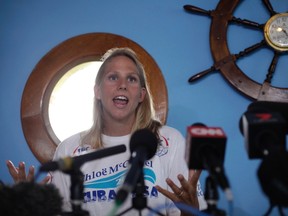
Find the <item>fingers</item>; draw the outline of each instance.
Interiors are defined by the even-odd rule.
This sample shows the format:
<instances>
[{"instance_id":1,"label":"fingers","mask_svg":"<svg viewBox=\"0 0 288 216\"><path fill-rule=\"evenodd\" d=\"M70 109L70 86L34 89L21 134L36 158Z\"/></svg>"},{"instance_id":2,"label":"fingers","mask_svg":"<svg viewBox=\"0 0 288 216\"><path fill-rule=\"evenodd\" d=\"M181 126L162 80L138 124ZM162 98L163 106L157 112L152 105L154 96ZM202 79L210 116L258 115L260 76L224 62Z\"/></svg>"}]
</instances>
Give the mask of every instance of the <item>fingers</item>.
<instances>
[{"instance_id":1,"label":"fingers","mask_svg":"<svg viewBox=\"0 0 288 216\"><path fill-rule=\"evenodd\" d=\"M191 191L191 187L190 182L189 182L185 179L183 175L180 174L177 176L182 188L184 188L182 189L188 192L189 192Z\"/></svg>"},{"instance_id":2,"label":"fingers","mask_svg":"<svg viewBox=\"0 0 288 216\"><path fill-rule=\"evenodd\" d=\"M47 175L44 179L40 181L40 184L44 184L48 183L51 179L51 176L49 175Z\"/></svg>"},{"instance_id":3,"label":"fingers","mask_svg":"<svg viewBox=\"0 0 288 216\"><path fill-rule=\"evenodd\" d=\"M13 161L7 160L6 163L6 165L10 174L14 181L15 182L17 175L18 172L16 168L12 162Z\"/></svg>"},{"instance_id":4,"label":"fingers","mask_svg":"<svg viewBox=\"0 0 288 216\"><path fill-rule=\"evenodd\" d=\"M34 166L30 166L29 169L27 177L27 181L33 181L34 180L34 176L35 170Z\"/></svg>"},{"instance_id":5,"label":"fingers","mask_svg":"<svg viewBox=\"0 0 288 216\"><path fill-rule=\"evenodd\" d=\"M178 187L169 177L166 181L169 186L177 197L177 195L179 196L182 192L183 191L182 187ZM182 182L183 181L185 181L185 178L181 175L183 178ZM183 186L180 180L179 180L182 186Z\"/></svg>"},{"instance_id":6,"label":"fingers","mask_svg":"<svg viewBox=\"0 0 288 216\"><path fill-rule=\"evenodd\" d=\"M189 183L193 185L196 185L200 177L202 170L189 170Z\"/></svg>"},{"instance_id":7,"label":"fingers","mask_svg":"<svg viewBox=\"0 0 288 216\"><path fill-rule=\"evenodd\" d=\"M191 173L194 175L190 176L189 181L186 180L182 174L178 175L178 180L179 180L184 192L182 197L181 198L183 202L194 207L199 208L199 205L197 195L197 186L198 180L200 176L200 172L197 171L196 173L194 172ZM179 195L178 197L180 198Z\"/></svg>"},{"instance_id":8,"label":"fingers","mask_svg":"<svg viewBox=\"0 0 288 216\"><path fill-rule=\"evenodd\" d=\"M7 159L6 164L8 168L8 170L14 181L16 184L18 181L18 168L16 168L12 162L13 161L8 160Z\"/></svg>"},{"instance_id":9,"label":"fingers","mask_svg":"<svg viewBox=\"0 0 288 216\"><path fill-rule=\"evenodd\" d=\"M159 186L156 186L157 190L165 196L172 200L174 202L182 202L195 207L199 207L199 205L197 195L197 185L199 178L201 174L201 171L197 171L193 170L189 172L189 180L186 180L184 176L180 173L177 177L179 181L181 186L180 187L175 184L170 178L167 178L166 181L169 187L171 188L172 192L166 190Z\"/></svg>"},{"instance_id":10,"label":"fingers","mask_svg":"<svg viewBox=\"0 0 288 216\"><path fill-rule=\"evenodd\" d=\"M169 192L169 191L164 189L158 185L157 184L156 188L158 191L159 192L163 194L165 196L171 199L173 197L173 193Z\"/></svg>"},{"instance_id":11,"label":"fingers","mask_svg":"<svg viewBox=\"0 0 288 216\"><path fill-rule=\"evenodd\" d=\"M172 190L174 192L171 192L157 185L156 188L157 190L165 196L172 200L172 201L177 202L179 201L179 197L178 199L177 195L181 194L182 190L181 188L180 188L175 184L174 183L171 179L167 178L166 181L169 186Z\"/></svg>"},{"instance_id":12,"label":"fingers","mask_svg":"<svg viewBox=\"0 0 288 216\"><path fill-rule=\"evenodd\" d=\"M24 162L20 162L19 164L18 171L18 180L17 178L18 182L25 181L26 181L26 177L25 164Z\"/></svg>"},{"instance_id":13,"label":"fingers","mask_svg":"<svg viewBox=\"0 0 288 216\"><path fill-rule=\"evenodd\" d=\"M24 162L20 162L18 167L15 167L12 161L8 160L7 159L6 163L8 170L14 181L16 183L28 181L32 181L34 178L35 169L34 166L30 166L29 169L27 177L26 175L26 171L25 164Z\"/></svg>"},{"instance_id":14,"label":"fingers","mask_svg":"<svg viewBox=\"0 0 288 216\"><path fill-rule=\"evenodd\" d=\"M186 180L184 176L181 174L180 174L177 176L179 181L184 189L187 189L188 187L195 186L197 185L199 178L201 174L201 171L198 171L194 170L189 172L189 180Z\"/></svg>"}]
</instances>

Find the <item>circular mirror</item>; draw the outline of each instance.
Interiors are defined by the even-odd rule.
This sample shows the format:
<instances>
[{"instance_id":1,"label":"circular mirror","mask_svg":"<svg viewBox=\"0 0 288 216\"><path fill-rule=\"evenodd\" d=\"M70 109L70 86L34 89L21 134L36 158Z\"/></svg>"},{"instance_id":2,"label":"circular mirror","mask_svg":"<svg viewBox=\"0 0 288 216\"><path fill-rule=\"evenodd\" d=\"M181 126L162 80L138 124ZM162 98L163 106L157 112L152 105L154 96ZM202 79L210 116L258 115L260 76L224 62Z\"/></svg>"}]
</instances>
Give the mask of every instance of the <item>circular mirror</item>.
<instances>
[{"instance_id":1,"label":"circular mirror","mask_svg":"<svg viewBox=\"0 0 288 216\"><path fill-rule=\"evenodd\" d=\"M63 42L55 47L42 58L37 64L30 75L25 86L21 103L21 117L23 132L26 140L31 150L37 159L42 163L50 161L53 157L56 147L60 141L55 133L50 121L49 112L49 105L53 91L58 88L59 81L66 76L69 71L77 66L87 62L98 61L107 50L116 47L128 47L134 50L138 55L140 60L144 66L146 72L147 80L150 86L154 100L156 112L162 122L166 124L168 101L167 90L164 78L157 64L154 60L141 46L129 39L118 35L107 33L88 33L71 38Z\"/></svg>"}]
</instances>

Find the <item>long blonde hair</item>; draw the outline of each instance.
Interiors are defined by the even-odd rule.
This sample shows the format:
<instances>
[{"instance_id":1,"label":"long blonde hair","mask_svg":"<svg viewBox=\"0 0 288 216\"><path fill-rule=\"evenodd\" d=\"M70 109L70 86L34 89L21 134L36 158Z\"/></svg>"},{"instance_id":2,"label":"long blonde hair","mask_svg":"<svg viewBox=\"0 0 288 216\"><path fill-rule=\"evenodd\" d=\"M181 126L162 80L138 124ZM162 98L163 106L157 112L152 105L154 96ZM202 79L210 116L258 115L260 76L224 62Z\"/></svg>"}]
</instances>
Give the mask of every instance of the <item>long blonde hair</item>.
<instances>
[{"instance_id":1,"label":"long blonde hair","mask_svg":"<svg viewBox=\"0 0 288 216\"><path fill-rule=\"evenodd\" d=\"M108 63L115 57L120 56L125 56L132 60L135 64L137 68L139 74L140 82L141 87L146 89L146 94L144 100L138 106L136 110L136 119L132 127L131 133L139 129L148 128L158 136L158 130L161 125L160 121L156 118L153 100L150 90L149 86L147 83L144 67L139 60L135 52L129 48L114 48L109 50L103 55L102 60L103 62L98 72L96 77L95 86L100 86L105 72L105 68ZM87 144L91 145L95 149L102 148L103 146L101 136L103 128L102 107L101 100L97 100L94 96L93 121L92 127L88 130L82 133L82 137L81 144Z\"/></svg>"}]
</instances>

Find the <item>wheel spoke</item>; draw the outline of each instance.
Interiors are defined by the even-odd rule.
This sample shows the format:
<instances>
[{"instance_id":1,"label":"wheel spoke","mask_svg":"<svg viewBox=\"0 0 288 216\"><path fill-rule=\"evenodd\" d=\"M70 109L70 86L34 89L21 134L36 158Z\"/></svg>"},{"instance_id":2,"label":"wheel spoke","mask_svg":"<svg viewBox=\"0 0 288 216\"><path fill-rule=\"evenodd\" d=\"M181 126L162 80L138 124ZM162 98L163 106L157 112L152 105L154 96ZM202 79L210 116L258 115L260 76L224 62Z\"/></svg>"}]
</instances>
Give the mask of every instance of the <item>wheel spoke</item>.
<instances>
[{"instance_id":1,"label":"wheel spoke","mask_svg":"<svg viewBox=\"0 0 288 216\"><path fill-rule=\"evenodd\" d=\"M266 76L265 82L269 83L270 85L277 65L279 57L279 53L278 52L274 52L274 56L271 62L268 72Z\"/></svg>"},{"instance_id":2,"label":"wheel spoke","mask_svg":"<svg viewBox=\"0 0 288 216\"><path fill-rule=\"evenodd\" d=\"M220 60L214 63L214 65L209 68L190 77L188 81L190 83L194 82L199 79L205 76L214 71L219 70L220 70L222 66L229 62L238 60L238 59L247 55L267 44L266 43L265 40L262 40L262 41L247 48L237 54L227 56Z\"/></svg>"},{"instance_id":3,"label":"wheel spoke","mask_svg":"<svg viewBox=\"0 0 288 216\"><path fill-rule=\"evenodd\" d=\"M262 1L268 10L271 16L275 15L277 12L275 12L271 3L270 4L270 0L262 0Z\"/></svg>"},{"instance_id":4,"label":"wheel spoke","mask_svg":"<svg viewBox=\"0 0 288 216\"><path fill-rule=\"evenodd\" d=\"M245 25L251 27L263 30L264 24L260 24L256 22L249 20L245 19L237 18L233 16L231 22L232 22Z\"/></svg>"},{"instance_id":5,"label":"wheel spoke","mask_svg":"<svg viewBox=\"0 0 288 216\"><path fill-rule=\"evenodd\" d=\"M217 69L213 66L212 65L209 69L205 70L194 75L189 78L188 81L190 83L194 82L199 79L202 78L202 77L207 75L212 72L216 70Z\"/></svg>"},{"instance_id":6,"label":"wheel spoke","mask_svg":"<svg viewBox=\"0 0 288 216\"><path fill-rule=\"evenodd\" d=\"M197 14L205 15L210 16L211 16L212 11L210 10L205 10L201 8L191 5L185 5L183 6L186 11L191 12Z\"/></svg>"},{"instance_id":7,"label":"wheel spoke","mask_svg":"<svg viewBox=\"0 0 288 216\"><path fill-rule=\"evenodd\" d=\"M251 46L245 49L243 50L245 51L241 51L237 54L235 54L236 59L238 59L247 55L260 48L265 45L266 45L265 39L264 41L263 39L262 41Z\"/></svg>"}]
</instances>

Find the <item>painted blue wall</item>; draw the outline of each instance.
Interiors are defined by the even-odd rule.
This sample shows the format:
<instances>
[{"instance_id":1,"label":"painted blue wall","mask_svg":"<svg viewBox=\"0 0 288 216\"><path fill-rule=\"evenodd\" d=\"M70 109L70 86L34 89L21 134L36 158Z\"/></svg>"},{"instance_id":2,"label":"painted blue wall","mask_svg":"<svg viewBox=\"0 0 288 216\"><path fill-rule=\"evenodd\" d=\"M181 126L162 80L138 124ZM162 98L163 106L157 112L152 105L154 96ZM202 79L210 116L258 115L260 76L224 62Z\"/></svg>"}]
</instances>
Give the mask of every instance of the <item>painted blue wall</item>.
<instances>
[{"instance_id":1,"label":"painted blue wall","mask_svg":"<svg viewBox=\"0 0 288 216\"><path fill-rule=\"evenodd\" d=\"M152 55L161 69L166 81L169 97L169 111L167 124L178 129L185 135L187 126L196 122L202 122L209 126L219 126L223 128L228 138L225 160L226 173L231 183L234 196L235 215L249 216L262 215L268 208L268 201L262 192L256 174L260 161L248 159L238 125L240 117L252 101L238 93L228 84L220 73L214 73L192 85L187 83L187 79L192 75L210 67L213 63L209 46L210 17L189 14L183 10L183 5L190 4L213 11L219 0L180 0L174 1L160 0L156 1L152 0L143 1L131 0L114 1L110 0L103 1L57 0L0 0L0 135L1 139L0 164L0 179L6 183L13 183L5 164L5 160L10 159L16 163L24 160L28 166L33 165L38 168L39 163L29 149L22 132L20 116L20 106L22 93L26 82L35 65L49 50L65 40L74 36L91 32L104 32L117 34L128 38L138 43ZM257 81L262 82L264 78L273 54L270 50L265 49L239 61L239 67L248 73ZM243 28L239 26L231 26L229 30L228 37L229 47L232 53L237 53L247 47L263 39L263 35L258 31ZM247 0L237 7L234 15L238 17L253 20L260 23L265 23L269 17L260 0ZM271 0L276 11L283 12L288 10L288 0ZM275 85L287 87L288 81L282 78L288 76L283 73L281 78L279 74L275 75ZM280 60L277 70L287 71L287 55L283 55ZM219 207L227 211L227 203L221 191L220 196ZM205 170L200 182L205 183Z\"/></svg>"}]
</instances>

